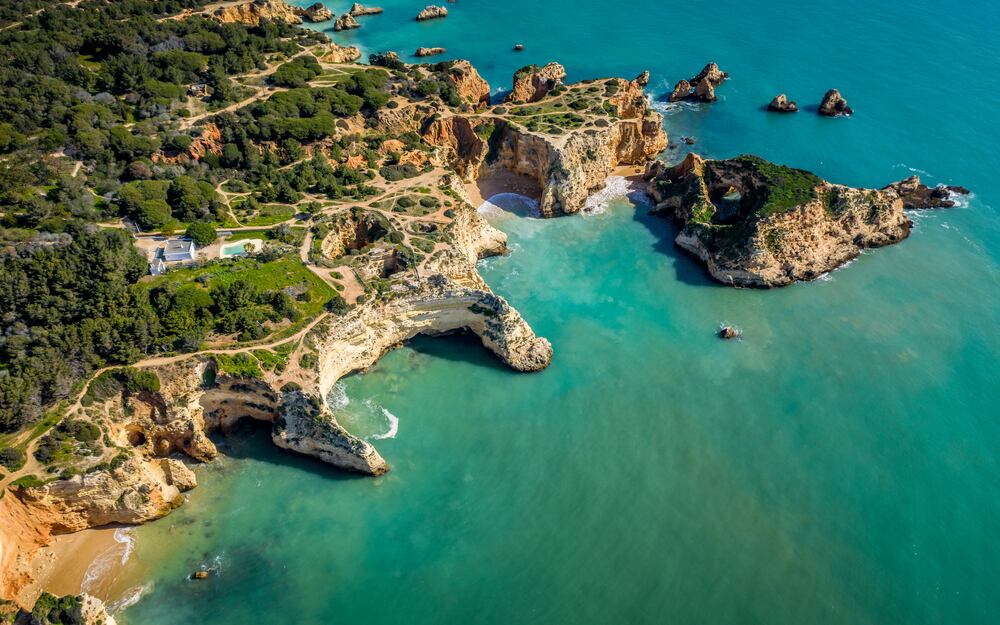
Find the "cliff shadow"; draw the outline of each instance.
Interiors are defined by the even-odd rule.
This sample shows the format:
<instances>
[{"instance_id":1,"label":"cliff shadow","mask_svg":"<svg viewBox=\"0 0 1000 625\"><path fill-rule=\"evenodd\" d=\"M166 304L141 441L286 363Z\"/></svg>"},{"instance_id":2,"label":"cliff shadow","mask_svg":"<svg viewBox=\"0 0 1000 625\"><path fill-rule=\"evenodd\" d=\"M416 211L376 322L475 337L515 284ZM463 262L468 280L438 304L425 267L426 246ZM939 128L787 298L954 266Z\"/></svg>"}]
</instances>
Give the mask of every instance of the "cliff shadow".
<instances>
[{"instance_id":1,"label":"cliff shadow","mask_svg":"<svg viewBox=\"0 0 1000 625\"><path fill-rule=\"evenodd\" d=\"M221 453L231 458L242 459L249 459L287 466L319 475L324 478L335 482L359 479L372 479L371 477L337 468L318 459L281 449L274 444L271 437L272 425L268 423L247 417L239 420L224 432L218 431L210 434L210 438Z\"/></svg>"},{"instance_id":2,"label":"cliff shadow","mask_svg":"<svg viewBox=\"0 0 1000 625\"><path fill-rule=\"evenodd\" d=\"M633 219L648 229L656 238L653 248L657 252L676 260L673 264L676 279L687 284L714 288L720 286L717 282L713 281L701 261L693 257L676 246L674 241L680 230L679 226L669 217L658 216L650 213L650 208L644 205L638 205L633 214Z\"/></svg>"},{"instance_id":3,"label":"cliff shadow","mask_svg":"<svg viewBox=\"0 0 1000 625\"><path fill-rule=\"evenodd\" d=\"M498 357L485 347L479 337L470 332L464 331L450 333L433 336L425 335L418 335L406 343L409 348L421 355L502 371L512 372Z\"/></svg>"}]
</instances>

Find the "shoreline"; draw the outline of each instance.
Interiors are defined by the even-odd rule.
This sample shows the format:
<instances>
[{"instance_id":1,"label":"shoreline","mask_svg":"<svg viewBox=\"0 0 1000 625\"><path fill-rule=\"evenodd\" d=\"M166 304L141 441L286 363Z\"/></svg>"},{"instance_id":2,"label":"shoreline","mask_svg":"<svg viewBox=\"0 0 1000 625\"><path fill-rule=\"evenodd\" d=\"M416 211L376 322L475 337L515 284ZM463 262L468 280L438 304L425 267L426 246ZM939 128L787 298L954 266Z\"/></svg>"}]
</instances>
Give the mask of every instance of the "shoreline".
<instances>
[{"instance_id":1,"label":"shoreline","mask_svg":"<svg viewBox=\"0 0 1000 625\"><path fill-rule=\"evenodd\" d=\"M33 558L29 570L33 581L20 590L16 600L23 605L32 605L43 590L58 596L83 593L86 584L86 592L104 601L110 600L108 593L124 567L123 558L132 545L127 542L122 542L115 536L119 531L129 529L124 526L110 526L101 528L94 528L53 537L52 542L38 551ZM95 570L99 565L104 570Z\"/></svg>"}]
</instances>

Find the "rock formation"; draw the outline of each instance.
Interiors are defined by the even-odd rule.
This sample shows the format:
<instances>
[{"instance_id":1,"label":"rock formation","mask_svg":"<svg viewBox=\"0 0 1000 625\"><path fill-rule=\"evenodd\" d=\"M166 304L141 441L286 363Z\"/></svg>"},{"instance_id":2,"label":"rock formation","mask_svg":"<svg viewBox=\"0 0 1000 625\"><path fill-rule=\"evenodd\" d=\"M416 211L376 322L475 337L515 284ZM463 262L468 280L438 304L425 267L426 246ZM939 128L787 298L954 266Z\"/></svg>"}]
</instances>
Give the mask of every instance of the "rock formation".
<instances>
[{"instance_id":1,"label":"rock formation","mask_svg":"<svg viewBox=\"0 0 1000 625\"><path fill-rule=\"evenodd\" d=\"M361 24L349 13L346 13L339 16L336 20L334 26L335 31L341 31L360 28Z\"/></svg>"},{"instance_id":2,"label":"rock formation","mask_svg":"<svg viewBox=\"0 0 1000 625\"><path fill-rule=\"evenodd\" d=\"M888 185L881 190L885 192L894 193L903 203L904 209L916 209L947 208L954 207L957 203L953 197L957 195L966 195L970 193L968 189L960 186L946 186L928 187L922 184L918 176L912 176L903 180Z\"/></svg>"},{"instance_id":3,"label":"rock formation","mask_svg":"<svg viewBox=\"0 0 1000 625\"><path fill-rule=\"evenodd\" d=\"M776 165L750 155L727 160L705 160L692 153L681 164L669 168L657 161L647 169L648 191L658 213L672 215L682 226L675 243L706 263L712 278L733 286L768 287L783 286L798 280L812 280L858 256L863 249L899 242L909 235L911 223L903 211L903 202L895 192L855 188L831 184L806 171Z\"/></svg>"},{"instance_id":4,"label":"rock formation","mask_svg":"<svg viewBox=\"0 0 1000 625\"><path fill-rule=\"evenodd\" d=\"M712 102L716 101L715 89L723 83L728 77L728 73L721 71L717 63L711 62L704 67L697 75L688 80L682 80L678 81L668 99L672 102L684 100L691 100L705 102Z\"/></svg>"},{"instance_id":5,"label":"rock formation","mask_svg":"<svg viewBox=\"0 0 1000 625\"><path fill-rule=\"evenodd\" d=\"M535 65L529 65L521 68L513 75L513 83L511 92L506 96L506 101L512 103L526 103L535 102L541 99L565 78L566 74L564 67L560 64L552 62L542 67Z\"/></svg>"},{"instance_id":6,"label":"rock formation","mask_svg":"<svg viewBox=\"0 0 1000 625\"><path fill-rule=\"evenodd\" d=\"M818 110L820 115L833 117L840 116L850 116L854 113L847 101L840 93L837 89L830 89L824 95Z\"/></svg>"},{"instance_id":7,"label":"rock formation","mask_svg":"<svg viewBox=\"0 0 1000 625\"><path fill-rule=\"evenodd\" d=\"M256 26L260 24L262 20L280 21L292 24L300 24L301 20L296 9L281 0L249 0L246 2L220 7L212 14L215 18L224 23L241 23Z\"/></svg>"},{"instance_id":8,"label":"rock formation","mask_svg":"<svg viewBox=\"0 0 1000 625\"><path fill-rule=\"evenodd\" d=\"M3 619L2 623L13 623L17 625L48 625L52 623L63 623L75 625L117 625L117 621L108 613L104 603L95 597L85 593L78 595L69 595L62 597L56 597L48 593L42 593L30 611L22 609L16 615L12 615L10 620ZM53 615L54 611L56 615L63 614L68 615L71 621Z\"/></svg>"},{"instance_id":9,"label":"rock formation","mask_svg":"<svg viewBox=\"0 0 1000 625\"><path fill-rule=\"evenodd\" d=\"M729 325L725 325L720 328L718 332L718 336L723 339L728 340L736 339L741 337L742 333L741 331L733 326Z\"/></svg>"},{"instance_id":10,"label":"rock formation","mask_svg":"<svg viewBox=\"0 0 1000 625\"><path fill-rule=\"evenodd\" d=\"M519 52L524 50L524 45L522 44L516 44L513 46L513 50Z\"/></svg>"},{"instance_id":11,"label":"rock formation","mask_svg":"<svg viewBox=\"0 0 1000 625\"><path fill-rule=\"evenodd\" d=\"M490 87L486 80L481 77L475 67L465 60L457 60L452 62L448 71L448 77L456 86L459 96L479 107L489 106L490 101Z\"/></svg>"},{"instance_id":12,"label":"rock formation","mask_svg":"<svg viewBox=\"0 0 1000 625\"><path fill-rule=\"evenodd\" d=\"M419 47L415 52L415 56L419 57L423 57L437 55L446 53L446 49L442 47Z\"/></svg>"},{"instance_id":13,"label":"rock formation","mask_svg":"<svg viewBox=\"0 0 1000 625\"><path fill-rule=\"evenodd\" d=\"M667 139L662 127L662 115L649 109L647 99L638 81L611 79L617 90L609 102L617 109L617 117L608 125L556 137L530 132L499 118L486 121L459 116L451 116L432 121L424 130L424 137L431 144L444 148L453 167L466 181L503 170L535 179L541 192L540 212L548 217L579 212L592 192L602 187L613 170L620 165L643 165L666 147Z\"/></svg>"},{"instance_id":14,"label":"rock formation","mask_svg":"<svg viewBox=\"0 0 1000 625\"><path fill-rule=\"evenodd\" d=\"M359 3L354 3L348 13L355 17L378 14L382 13L383 9L379 7L366 7Z\"/></svg>"},{"instance_id":15,"label":"rock formation","mask_svg":"<svg viewBox=\"0 0 1000 625\"><path fill-rule=\"evenodd\" d=\"M444 18L448 16L448 11L444 6L428 5L418 13L415 19L418 21L423 21L438 18Z\"/></svg>"},{"instance_id":16,"label":"rock formation","mask_svg":"<svg viewBox=\"0 0 1000 625\"><path fill-rule=\"evenodd\" d=\"M355 61L361 58L361 52L359 48L352 46L341 46L335 43L330 43L327 47L324 53L320 54L320 60L329 63L347 63Z\"/></svg>"},{"instance_id":17,"label":"rock formation","mask_svg":"<svg viewBox=\"0 0 1000 625\"><path fill-rule=\"evenodd\" d=\"M310 22L316 23L330 20L334 17L333 13L321 3L317 2L307 8L298 10L300 15Z\"/></svg>"},{"instance_id":18,"label":"rock formation","mask_svg":"<svg viewBox=\"0 0 1000 625\"><path fill-rule=\"evenodd\" d=\"M798 111L797 103L788 100L785 94L779 94L773 98L767 107L769 111L784 113L793 113Z\"/></svg>"}]
</instances>

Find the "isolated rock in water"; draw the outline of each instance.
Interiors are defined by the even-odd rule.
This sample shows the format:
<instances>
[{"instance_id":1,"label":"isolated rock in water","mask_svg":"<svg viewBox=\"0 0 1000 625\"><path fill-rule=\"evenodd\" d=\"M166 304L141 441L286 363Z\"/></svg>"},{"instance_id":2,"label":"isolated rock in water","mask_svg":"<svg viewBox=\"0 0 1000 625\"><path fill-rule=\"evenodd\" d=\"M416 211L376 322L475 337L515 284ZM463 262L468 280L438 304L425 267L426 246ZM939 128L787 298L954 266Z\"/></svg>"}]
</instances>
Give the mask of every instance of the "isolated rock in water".
<instances>
[{"instance_id":1,"label":"isolated rock in water","mask_svg":"<svg viewBox=\"0 0 1000 625\"><path fill-rule=\"evenodd\" d=\"M349 11L349 14L356 17L361 16L379 14L383 12L382 7L366 7L359 3L354 3Z\"/></svg>"},{"instance_id":2,"label":"isolated rock in water","mask_svg":"<svg viewBox=\"0 0 1000 625\"><path fill-rule=\"evenodd\" d=\"M693 145L696 143L696 139L692 137L690 137L684 136L686 137L682 137L682 139L686 145Z\"/></svg>"},{"instance_id":3,"label":"isolated rock in water","mask_svg":"<svg viewBox=\"0 0 1000 625\"><path fill-rule=\"evenodd\" d=\"M688 99L692 92L691 84L686 80L683 79L677 82L671 94L668 98L670 102L674 102Z\"/></svg>"},{"instance_id":4,"label":"isolated rock in water","mask_svg":"<svg viewBox=\"0 0 1000 625\"><path fill-rule=\"evenodd\" d=\"M321 3L318 2L306 8L300 10L300 14L307 20L314 23L321 22L333 19L334 15L330 10Z\"/></svg>"},{"instance_id":5,"label":"isolated rock in water","mask_svg":"<svg viewBox=\"0 0 1000 625\"><path fill-rule=\"evenodd\" d=\"M793 113L798 111L797 103L788 100L785 94L779 94L772 99L768 106L769 111L785 113Z\"/></svg>"},{"instance_id":6,"label":"isolated rock in water","mask_svg":"<svg viewBox=\"0 0 1000 625\"><path fill-rule=\"evenodd\" d=\"M524 45L522 44L515 44L513 48L514 51L523 51L524 49Z\"/></svg>"},{"instance_id":7,"label":"isolated rock in water","mask_svg":"<svg viewBox=\"0 0 1000 625\"><path fill-rule=\"evenodd\" d=\"M442 54L446 52L446 49L442 47L419 47L415 52L415 56L419 57L423 57Z\"/></svg>"},{"instance_id":8,"label":"isolated rock in water","mask_svg":"<svg viewBox=\"0 0 1000 625\"><path fill-rule=\"evenodd\" d=\"M335 43L330 43L327 48L326 52L320 55L320 60L330 63L346 63L354 61L358 59L362 56L359 48L352 46L341 46Z\"/></svg>"},{"instance_id":9,"label":"isolated rock in water","mask_svg":"<svg viewBox=\"0 0 1000 625\"><path fill-rule=\"evenodd\" d=\"M823 97L819 109L819 114L826 116L849 116L853 114L853 111L846 100L837 89L830 89Z\"/></svg>"},{"instance_id":10,"label":"isolated rock in water","mask_svg":"<svg viewBox=\"0 0 1000 625\"><path fill-rule=\"evenodd\" d=\"M644 87L649 84L650 76L650 72L647 70L645 70L634 79L634 82L639 86Z\"/></svg>"},{"instance_id":11,"label":"isolated rock in water","mask_svg":"<svg viewBox=\"0 0 1000 625\"><path fill-rule=\"evenodd\" d=\"M512 89L506 98L506 102L517 103L528 103L537 101L541 99L565 78L566 74L565 68L560 64L552 62L542 67L535 65L529 65L521 68L514 74Z\"/></svg>"},{"instance_id":12,"label":"isolated rock in water","mask_svg":"<svg viewBox=\"0 0 1000 625\"><path fill-rule=\"evenodd\" d=\"M691 153L682 163L671 168L655 160L647 169L648 193L655 204L655 212L672 216L683 226L674 243L705 262L712 277L728 286L781 287L799 280L812 280L858 256L862 250L892 244L908 237L912 223L903 211L903 202L896 191L853 188L832 184L807 171L777 165L750 154L727 160L705 160Z\"/></svg>"},{"instance_id":13,"label":"isolated rock in water","mask_svg":"<svg viewBox=\"0 0 1000 625\"><path fill-rule=\"evenodd\" d=\"M724 325L726 326L721 327L718 333L719 337L723 339L729 340L733 339L738 338L742 335L741 331L733 326L729 325Z\"/></svg>"},{"instance_id":14,"label":"isolated rock in water","mask_svg":"<svg viewBox=\"0 0 1000 625\"><path fill-rule=\"evenodd\" d=\"M338 17L334 25L334 30L339 31L360 28L361 24L349 13L346 13Z\"/></svg>"},{"instance_id":15,"label":"isolated rock in water","mask_svg":"<svg viewBox=\"0 0 1000 625\"><path fill-rule=\"evenodd\" d=\"M206 570L199 570L192 573L191 578L197 580L201 580L205 579L209 577L209 572Z\"/></svg>"},{"instance_id":16,"label":"isolated rock in water","mask_svg":"<svg viewBox=\"0 0 1000 625\"><path fill-rule=\"evenodd\" d=\"M929 187L921 183L919 176L913 176L886 186L881 191L893 193L898 196L903 203L904 209L950 208L958 203L953 199L953 195L966 195L970 193L968 189L960 186L945 186Z\"/></svg>"},{"instance_id":17,"label":"isolated rock in water","mask_svg":"<svg viewBox=\"0 0 1000 625\"><path fill-rule=\"evenodd\" d=\"M716 101L715 89L723 83L728 77L728 73L722 71L716 63L712 62L706 65L697 75L688 80L682 80L678 81L668 99L672 102L684 100L690 100L706 102L712 102Z\"/></svg>"},{"instance_id":18,"label":"isolated rock in water","mask_svg":"<svg viewBox=\"0 0 1000 625\"><path fill-rule=\"evenodd\" d=\"M438 18L444 18L448 16L448 11L444 6L429 5L419 12L415 19L418 21L423 21Z\"/></svg>"}]
</instances>

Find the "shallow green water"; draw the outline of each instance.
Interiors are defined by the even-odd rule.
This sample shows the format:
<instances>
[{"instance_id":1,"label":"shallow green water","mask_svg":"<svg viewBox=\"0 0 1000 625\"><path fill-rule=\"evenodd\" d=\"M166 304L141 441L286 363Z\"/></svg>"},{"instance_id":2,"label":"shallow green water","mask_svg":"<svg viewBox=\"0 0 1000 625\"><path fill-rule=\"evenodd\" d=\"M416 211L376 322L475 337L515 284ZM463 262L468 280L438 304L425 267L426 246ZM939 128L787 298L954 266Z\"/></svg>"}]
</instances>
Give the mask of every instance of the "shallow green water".
<instances>
[{"instance_id":1,"label":"shallow green water","mask_svg":"<svg viewBox=\"0 0 1000 625\"><path fill-rule=\"evenodd\" d=\"M1000 230L997 226L997 92L997 12L991 4L847 3L837 10L762 3L637 3L648 13L625 29L608 29L607 5L585 8L576 3L463 3L442 23L419 26L386 13L386 29L370 17L354 36L371 49L441 44L474 61L495 85L522 63L559 58L576 78L653 69L654 84L694 72L710 55L735 74L716 107L671 110L666 122L672 134L695 134L701 151L720 156L752 150L850 184L880 185L921 168L977 192L966 208L919 214L913 236L901 244L864 255L827 279L769 292L726 289L709 282L699 265L673 248L674 227L619 198L601 214L543 221L500 211L488 217L511 237L512 254L483 262L481 272L556 349L552 367L536 375L511 374L470 338L422 339L389 355L367 374L346 379L343 423L362 436L381 436L398 420L395 438L374 441L393 469L379 479L354 478L274 449L264 432L251 430L223 441L230 458L202 468L188 504L162 521L140 528L128 575L152 583L142 600L123 614L128 624L291 622L444 623L997 623L1000 508L998 369L1000 362ZM778 90L819 95L833 79L859 112L854 119L776 118L756 110ZM959 111L948 89L927 88L935 78L973 76ZM744 328L744 341L721 342L713 334L723 320ZM192 569L217 561L219 573L201 583L185 579ZM525 14L514 34L483 26ZM513 38L529 46L524 57L505 52ZM385 8L415 13L420 6L393 0ZM557 14L573 27L552 28Z\"/></svg>"}]
</instances>

